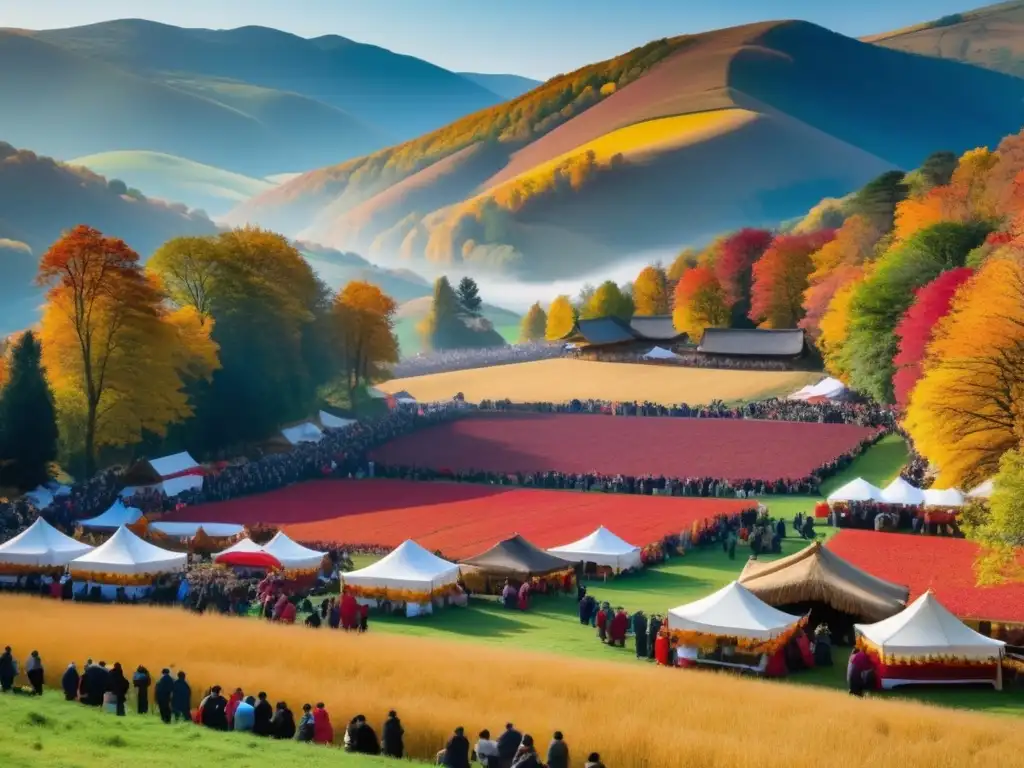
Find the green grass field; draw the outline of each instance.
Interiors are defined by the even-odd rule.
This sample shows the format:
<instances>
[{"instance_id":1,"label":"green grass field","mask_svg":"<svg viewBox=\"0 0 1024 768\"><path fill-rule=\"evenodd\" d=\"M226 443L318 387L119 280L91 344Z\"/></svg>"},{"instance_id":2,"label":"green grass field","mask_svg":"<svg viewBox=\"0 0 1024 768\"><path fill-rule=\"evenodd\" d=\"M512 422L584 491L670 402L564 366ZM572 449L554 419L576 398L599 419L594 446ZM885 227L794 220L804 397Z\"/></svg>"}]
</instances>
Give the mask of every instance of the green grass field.
<instances>
[{"instance_id":1,"label":"green grass field","mask_svg":"<svg viewBox=\"0 0 1024 768\"><path fill-rule=\"evenodd\" d=\"M347 754L340 749L262 739L250 735L216 732L188 724L164 725L155 715L141 716L130 712L122 719L79 704L65 701L59 692L47 692L41 698L8 694L0 697L0 766L7 768L137 768L142 765L152 768L177 768L183 765L209 764L256 768L273 765L279 768L317 768L331 766L346 768L366 768L394 763L388 760ZM339 712L332 718L336 729L347 721Z\"/></svg>"},{"instance_id":2,"label":"green grass field","mask_svg":"<svg viewBox=\"0 0 1024 768\"><path fill-rule=\"evenodd\" d=\"M417 330L417 326L429 313L431 305L430 296L403 302L396 316L395 331L398 338L402 357L409 357L424 351L423 339ZM519 339L521 315L506 309L485 304L483 308L483 316L492 322L496 331L509 343L516 343Z\"/></svg>"}]
</instances>

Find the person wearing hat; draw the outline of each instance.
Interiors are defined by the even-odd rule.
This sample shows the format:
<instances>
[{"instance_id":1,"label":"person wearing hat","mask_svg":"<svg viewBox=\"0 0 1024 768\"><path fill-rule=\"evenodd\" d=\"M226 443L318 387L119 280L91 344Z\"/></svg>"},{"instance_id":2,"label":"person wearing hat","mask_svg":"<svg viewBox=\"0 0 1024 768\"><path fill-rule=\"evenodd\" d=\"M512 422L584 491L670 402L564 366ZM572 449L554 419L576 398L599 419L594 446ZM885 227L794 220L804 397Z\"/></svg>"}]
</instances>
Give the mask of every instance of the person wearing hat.
<instances>
[{"instance_id":1,"label":"person wearing hat","mask_svg":"<svg viewBox=\"0 0 1024 768\"><path fill-rule=\"evenodd\" d=\"M404 730L398 717L396 711L392 710L388 712L388 717L383 725L381 735L382 746L381 753L384 756L399 759L403 758L404 754Z\"/></svg>"}]
</instances>

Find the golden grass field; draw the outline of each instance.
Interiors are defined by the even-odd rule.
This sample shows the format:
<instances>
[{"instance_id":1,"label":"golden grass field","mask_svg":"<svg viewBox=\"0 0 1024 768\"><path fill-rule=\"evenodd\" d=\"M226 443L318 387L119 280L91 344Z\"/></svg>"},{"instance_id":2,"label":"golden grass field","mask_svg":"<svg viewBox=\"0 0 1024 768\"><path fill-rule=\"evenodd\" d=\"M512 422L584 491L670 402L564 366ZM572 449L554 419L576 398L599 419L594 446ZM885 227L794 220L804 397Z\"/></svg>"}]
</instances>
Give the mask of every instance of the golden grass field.
<instances>
[{"instance_id":1,"label":"golden grass field","mask_svg":"<svg viewBox=\"0 0 1024 768\"><path fill-rule=\"evenodd\" d=\"M566 359L557 359L442 373L394 380L378 385L381 390L392 393L405 390L422 401L446 401L461 391L469 402L478 402L483 399L508 399L519 402L562 402L574 399L599 399L611 401L702 404L718 398L727 402L774 396L784 396L822 378L822 374L803 372L739 371L622 363L611 363Z\"/></svg>"},{"instance_id":2,"label":"golden grass field","mask_svg":"<svg viewBox=\"0 0 1024 768\"><path fill-rule=\"evenodd\" d=\"M1024 750L1024 731L1016 720L900 702L854 699L846 694L704 672L685 672L644 666L624 672L622 665L517 652L514 647L469 649L439 641L368 634L363 636L270 624L259 620L193 615L177 609L69 604L25 596L2 596L3 644L10 644L21 661L35 648L41 654L49 685L56 686L67 663L90 657L134 669L140 662L156 673L163 665L187 672L196 704L207 686L242 687L247 693L265 689L272 700L286 700L293 709L322 699L330 710L339 740L348 719L360 712L376 724L394 707L405 724L407 749L411 757L431 758L458 724L472 735L485 726L494 731L510 720L545 744L555 728L564 731L578 767L588 752L599 751L605 764L619 768L646 768L672 765L707 768L752 768L771 765L789 768L956 768L1018 765Z\"/></svg>"}]
</instances>

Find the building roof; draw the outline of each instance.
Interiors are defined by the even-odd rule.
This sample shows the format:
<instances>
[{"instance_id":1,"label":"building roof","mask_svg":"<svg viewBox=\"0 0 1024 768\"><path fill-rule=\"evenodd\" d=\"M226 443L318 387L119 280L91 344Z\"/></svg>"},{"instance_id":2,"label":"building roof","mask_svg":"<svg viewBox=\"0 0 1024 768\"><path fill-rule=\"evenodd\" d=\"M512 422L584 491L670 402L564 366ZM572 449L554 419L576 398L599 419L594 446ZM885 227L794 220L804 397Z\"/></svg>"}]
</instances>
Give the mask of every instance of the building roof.
<instances>
[{"instance_id":1,"label":"building roof","mask_svg":"<svg viewBox=\"0 0 1024 768\"><path fill-rule=\"evenodd\" d=\"M630 322L631 330L640 338L655 341L665 341L674 340L684 335L676 329L671 315L653 315L651 316L634 316Z\"/></svg>"},{"instance_id":2,"label":"building roof","mask_svg":"<svg viewBox=\"0 0 1024 768\"><path fill-rule=\"evenodd\" d=\"M800 329L739 329L709 328L704 331L698 351L709 354L789 357L799 356L804 351L805 345L804 331Z\"/></svg>"},{"instance_id":3,"label":"building roof","mask_svg":"<svg viewBox=\"0 0 1024 768\"><path fill-rule=\"evenodd\" d=\"M582 319L577 322L576 330L578 335L588 344L597 345L604 345L635 341L638 337L628 323L617 317L604 317L591 319Z\"/></svg>"}]
</instances>

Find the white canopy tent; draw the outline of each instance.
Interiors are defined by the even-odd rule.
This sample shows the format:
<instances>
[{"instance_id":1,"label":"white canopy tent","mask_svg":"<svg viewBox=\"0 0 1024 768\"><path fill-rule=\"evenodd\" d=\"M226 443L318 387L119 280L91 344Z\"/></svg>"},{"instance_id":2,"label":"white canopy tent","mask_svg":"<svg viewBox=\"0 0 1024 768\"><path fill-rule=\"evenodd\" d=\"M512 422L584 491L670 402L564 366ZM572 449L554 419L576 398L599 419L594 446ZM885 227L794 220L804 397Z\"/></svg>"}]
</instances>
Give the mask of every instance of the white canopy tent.
<instances>
[{"instance_id":1,"label":"white canopy tent","mask_svg":"<svg viewBox=\"0 0 1024 768\"><path fill-rule=\"evenodd\" d=\"M321 426L326 429L346 429L356 423L356 419L341 418L321 410L318 415Z\"/></svg>"},{"instance_id":2,"label":"white canopy tent","mask_svg":"<svg viewBox=\"0 0 1024 768\"><path fill-rule=\"evenodd\" d=\"M142 490L158 489L169 498L173 498L186 491L201 488L204 481L202 474L191 474L193 470L199 469L201 465L187 452L181 452L173 455L150 460L145 462L155 475L159 477L160 481L150 485L130 486L122 490L120 494L122 498L129 498Z\"/></svg>"},{"instance_id":3,"label":"white canopy tent","mask_svg":"<svg viewBox=\"0 0 1024 768\"><path fill-rule=\"evenodd\" d=\"M164 522L154 522L148 527L169 537L190 538L195 536L200 528L208 535L215 538L229 537L238 535L244 532L244 526L239 524L219 523Z\"/></svg>"},{"instance_id":4,"label":"white canopy tent","mask_svg":"<svg viewBox=\"0 0 1024 768\"><path fill-rule=\"evenodd\" d=\"M54 494L46 487L40 485L35 489L24 494L24 495L36 509L43 510L51 506L54 501Z\"/></svg>"},{"instance_id":5,"label":"white canopy tent","mask_svg":"<svg viewBox=\"0 0 1024 768\"><path fill-rule=\"evenodd\" d=\"M831 503L838 502L858 502L881 501L882 491L862 478L858 478L849 482L828 496L827 501Z\"/></svg>"},{"instance_id":6,"label":"white canopy tent","mask_svg":"<svg viewBox=\"0 0 1024 768\"><path fill-rule=\"evenodd\" d=\"M212 558L215 560L222 555L230 553L266 553L265 548L247 537L240 540L231 546L224 550L213 554Z\"/></svg>"},{"instance_id":7,"label":"white canopy tent","mask_svg":"<svg viewBox=\"0 0 1024 768\"><path fill-rule=\"evenodd\" d=\"M930 590L919 597L904 610L894 616L873 624L855 624L855 631L877 649L887 666L898 667L900 658L927 657L955 657L970 661L998 663L1005 651L1005 643L981 634L968 627L940 603ZM882 674L883 687L890 688L903 684L938 683L978 683L979 679L960 679L945 677L933 679L902 679ZM889 665L886 657L894 657L897 663ZM996 687L1001 687L1001 681L994 674Z\"/></svg>"},{"instance_id":8,"label":"white canopy tent","mask_svg":"<svg viewBox=\"0 0 1024 768\"><path fill-rule=\"evenodd\" d=\"M0 565L10 565L26 567L48 568L65 566L71 561L91 551L93 547L78 541L64 534L40 517L27 529L0 546Z\"/></svg>"},{"instance_id":9,"label":"white canopy tent","mask_svg":"<svg viewBox=\"0 0 1024 768\"><path fill-rule=\"evenodd\" d=\"M125 527L120 527L110 539L86 554L70 562L68 566L73 579L99 585L103 596L109 598L115 596L117 587L103 580L109 575L116 577L154 577L183 570L187 564L188 554L165 550L142 539ZM150 589L149 585L125 586L125 593L130 598L140 597Z\"/></svg>"},{"instance_id":10,"label":"white canopy tent","mask_svg":"<svg viewBox=\"0 0 1024 768\"><path fill-rule=\"evenodd\" d=\"M641 567L641 548L628 543L602 525L594 532L579 540L566 545L547 549L550 553L569 561L587 562L609 567L621 571Z\"/></svg>"},{"instance_id":11,"label":"white canopy tent","mask_svg":"<svg viewBox=\"0 0 1024 768\"><path fill-rule=\"evenodd\" d=\"M654 360L662 360L679 359L679 356L674 353L659 346L656 346L643 355L643 359Z\"/></svg>"},{"instance_id":12,"label":"white canopy tent","mask_svg":"<svg viewBox=\"0 0 1024 768\"><path fill-rule=\"evenodd\" d=\"M323 437L323 433L321 429L312 422L303 422L303 423L286 428L280 432L291 445L298 445L304 443L317 443L321 441Z\"/></svg>"},{"instance_id":13,"label":"white canopy tent","mask_svg":"<svg viewBox=\"0 0 1024 768\"><path fill-rule=\"evenodd\" d=\"M160 477L165 478L187 471L199 468L200 464L187 452L182 452L172 455L148 461L152 468Z\"/></svg>"},{"instance_id":14,"label":"white canopy tent","mask_svg":"<svg viewBox=\"0 0 1024 768\"><path fill-rule=\"evenodd\" d=\"M455 585L459 577L459 566L436 556L412 540L407 540L388 555L363 569L342 574L344 585L367 590L388 589L432 594L438 590ZM433 610L430 603L425 603L425 608L407 609L407 615L415 615Z\"/></svg>"},{"instance_id":15,"label":"white canopy tent","mask_svg":"<svg viewBox=\"0 0 1024 768\"><path fill-rule=\"evenodd\" d=\"M925 500L925 493L905 480L901 477L897 477L882 491L880 500L884 503L893 505L916 506L923 504Z\"/></svg>"},{"instance_id":16,"label":"white canopy tent","mask_svg":"<svg viewBox=\"0 0 1024 768\"><path fill-rule=\"evenodd\" d=\"M763 602L735 580L728 585L706 597L670 610L667 618L669 629L762 640L771 640L783 634L802 618L783 612Z\"/></svg>"},{"instance_id":17,"label":"white canopy tent","mask_svg":"<svg viewBox=\"0 0 1024 768\"><path fill-rule=\"evenodd\" d=\"M943 490L933 489L927 489L923 491L924 501L925 506L935 507L954 508L962 507L965 502L964 495L957 489L952 488Z\"/></svg>"},{"instance_id":18,"label":"white canopy tent","mask_svg":"<svg viewBox=\"0 0 1024 768\"><path fill-rule=\"evenodd\" d=\"M994 479L988 479L970 491L967 495L967 499L989 499L995 489Z\"/></svg>"},{"instance_id":19,"label":"white canopy tent","mask_svg":"<svg viewBox=\"0 0 1024 768\"><path fill-rule=\"evenodd\" d=\"M320 567L326 554L303 546L295 542L284 533L280 531L261 549L267 553L275 557L286 570L307 570L316 569Z\"/></svg>"},{"instance_id":20,"label":"white canopy tent","mask_svg":"<svg viewBox=\"0 0 1024 768\"><path fill-rule=\"evenodd\" d=\"M80 521L81 527L102 530L113 530L136 523L144 515L140 509L126 506L120 497L104 512L98 516Z\"/></svg>"},{"instance_id":21,"label":"white canopy tent","mask_svg":"<svg viewBox=\"0 0 1024 768\"><path fill-rule=\"evenodd\" d=\"M829 399L833 399L841 396L847 391L847 387L843 383L837 379L829 377L813 385L808 385L791 394L787 399L796 400L806 400L817 397L824 397Z\"/></svg>"}]
</instances>

